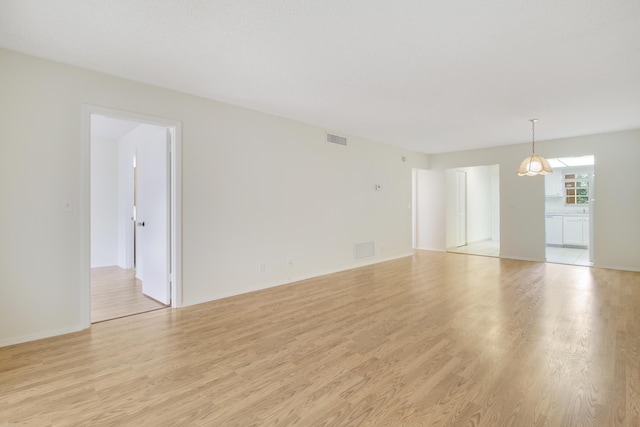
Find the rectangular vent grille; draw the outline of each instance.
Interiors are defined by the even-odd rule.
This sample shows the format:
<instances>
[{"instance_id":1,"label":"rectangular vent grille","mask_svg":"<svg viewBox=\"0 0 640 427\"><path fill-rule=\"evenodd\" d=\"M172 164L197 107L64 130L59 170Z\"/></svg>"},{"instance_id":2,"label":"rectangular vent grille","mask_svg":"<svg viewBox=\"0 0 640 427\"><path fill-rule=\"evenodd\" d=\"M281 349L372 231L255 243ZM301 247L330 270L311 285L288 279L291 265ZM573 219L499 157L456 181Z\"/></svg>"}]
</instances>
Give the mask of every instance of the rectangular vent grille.
<instances>
[{"instance_id":1,"label":"rectangular vent grille","mask_svg":"<svg viewBox=\"0 0 640 427\"><path fill-rule=\"evenodd\" d=\"M375 247L374 242L364 242L355 244L355 260L372 257L375 255Z\"/></svg>"},{"instance_id":2,"label":"rectangular vent grille","mask_svg":"<svg viewBox=\"0 0 640 427\"><path fill-rule=\"evenodd\" d=\"M345 146L347 145L347 139L344 137L328 133L326 134L327 138L327 142Z\"/></svg>"}]
</instances>

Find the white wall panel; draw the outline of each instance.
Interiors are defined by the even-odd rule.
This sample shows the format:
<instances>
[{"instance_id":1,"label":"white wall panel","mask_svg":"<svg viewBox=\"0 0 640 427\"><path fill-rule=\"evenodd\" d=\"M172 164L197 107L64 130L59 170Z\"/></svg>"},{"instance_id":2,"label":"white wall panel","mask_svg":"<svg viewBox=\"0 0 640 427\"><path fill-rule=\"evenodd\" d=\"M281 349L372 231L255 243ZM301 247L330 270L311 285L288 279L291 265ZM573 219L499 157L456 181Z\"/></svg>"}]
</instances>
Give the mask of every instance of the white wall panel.
<instances>
[{"instance_id":1,"label":"white wall panel","mask_svg":"<svg viewBox=\"0 0 640 427\"><path fill-rule=\"evenodd\" d=\"M326 129L19 54L1 49L0 112L3 122L0 131L3 152L1 169L3 206L1 226L0 291L0 345L83 328L83 296L90 258L82 252L89 247L88 213L90 208L83 161L82 106L87 104L182 121L182 287L185 306L303 278L411 254L411 168L427 168L428 156L349 136L347 147L326 143ZM354 243L374 240L377 252L374 259L354 260ZM88 212L86 221L80 212Z\"/></svg>"}]
</instances>

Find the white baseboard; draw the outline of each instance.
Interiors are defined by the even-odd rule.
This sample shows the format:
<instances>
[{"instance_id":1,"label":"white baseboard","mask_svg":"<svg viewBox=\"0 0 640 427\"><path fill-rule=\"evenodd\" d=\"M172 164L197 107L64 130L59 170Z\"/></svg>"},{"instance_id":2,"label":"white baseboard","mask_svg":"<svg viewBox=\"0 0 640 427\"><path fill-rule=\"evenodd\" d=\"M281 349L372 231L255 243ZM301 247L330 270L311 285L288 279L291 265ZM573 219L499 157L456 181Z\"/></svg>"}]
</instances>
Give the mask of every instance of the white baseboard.
<instances>
[{"instance_id":1,"label":"white baseboard","mask_svg":"<svg viewBox=\"0 0 640 427\"><path fill-rule=\"evenodd\" d=\"M596 261L593 266L594 268L598 268L609 269L627 271L640 272L640 268L637 267L621 266L606 265L600 264Z\"/></svg>"},{"instance_id":2,"label":"white baseboard","mask_svg":"<svg viewBox=\"0 0 640 427\"><path fill-rule=\"evenodd\" d=\"M267 289L309 279L340 272L389 261L402 258L413 256L413 252L390 257L369 259L356 262L347 266L300 276L295 276L285 279L242 289L240 292L227 292L215 295L210 299L190 303L186 303L180 307L185 307L204 303L217 300L248 293Z\"/></svg>"},{"instance_id":3,"label":"white baseboard","mask_svg":"<svg viewBox=\"0 0 640 427\"><path fill-rule=\"evenodd\" d=\"M438 252L445 252L448 250L445 248L441 248L423 247L417 247L414 249L420 250L424 250Z\"/></svg>"},{"instance_id":4,"label":"white baseboard","mask_svg":"<svg viewBox=\"0 0 640 427\"><path fill-rule=\"evenodd\" d=\"M36 333L13 337L8 338L0 340L0 347L2 347L43 339L65 334L81 331L81 330L86 329L79 326L74 327L70 327L57 329L46 331L41 331Z\"/></svg>"},{"instance_id":5,"label":"white baseboard","mask_svg":"<svg viewBox=\"0 0 640 427\"><path fill-rule=\"evenodd\" d=\"M507 259L523 261L537 262L542 263L546 263L546 259L537 259L522 257L518 257L505 255L501 254L499 258L503 259Z\"/></svg>"}]
</instances>

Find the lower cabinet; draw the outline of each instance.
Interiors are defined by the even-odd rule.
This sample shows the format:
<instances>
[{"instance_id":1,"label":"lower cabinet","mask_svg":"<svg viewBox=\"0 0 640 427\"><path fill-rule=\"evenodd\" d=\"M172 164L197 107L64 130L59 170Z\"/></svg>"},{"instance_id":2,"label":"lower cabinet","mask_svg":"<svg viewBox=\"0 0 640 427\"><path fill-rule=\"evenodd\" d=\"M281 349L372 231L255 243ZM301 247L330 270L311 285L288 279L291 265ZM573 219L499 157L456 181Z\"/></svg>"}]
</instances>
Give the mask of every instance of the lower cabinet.
<instances>
[{"instance_id":1,"label":"lower cabinet","mask_svg":"<svg viewBox=\"0 0 640 427\"><path fill-rule=\"evenodd\" d=\"M589 218L585 217L579 217L563 216L563 245L588 246L589 240Z\"/></svg>"},{"instance_id":2,"label":"lower cabinet","mask_svg":"<svg viewBox=\"0 0 640 427\"><path fill-rule=\"evenodd\" d=\"M546 216L546 243L549 245L563 246L563 216Z\"/></svg>"}]
</instances>

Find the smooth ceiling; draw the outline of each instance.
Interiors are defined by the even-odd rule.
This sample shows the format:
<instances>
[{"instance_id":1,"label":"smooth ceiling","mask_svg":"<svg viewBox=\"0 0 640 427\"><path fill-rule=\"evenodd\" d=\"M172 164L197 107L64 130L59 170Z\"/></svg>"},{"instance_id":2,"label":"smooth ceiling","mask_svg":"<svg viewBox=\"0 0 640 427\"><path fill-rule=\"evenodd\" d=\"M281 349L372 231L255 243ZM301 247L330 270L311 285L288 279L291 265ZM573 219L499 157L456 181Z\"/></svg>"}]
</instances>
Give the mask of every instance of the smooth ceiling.
<instances>
[{"instance_id":1,"label":"smooth ceiling","mask_svg":"<svg viewBox=\"0 0 640 427\"><path fill-rule=\"evenodd\" d=\"M0 47L318 125L336 133L354 135L427 153L447 152L531 141L530 118L537 117L536 140L640 128L640 0L496 0L474 1L452 0L315 0L230 1L133 0L1 0L0 5Z\"/></svg>"}]
</instances>

